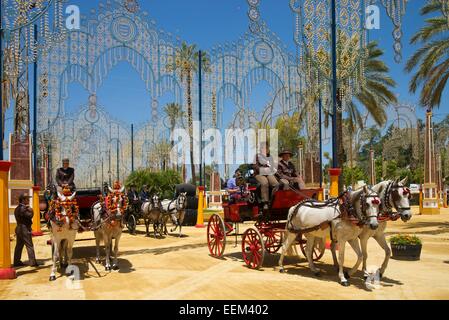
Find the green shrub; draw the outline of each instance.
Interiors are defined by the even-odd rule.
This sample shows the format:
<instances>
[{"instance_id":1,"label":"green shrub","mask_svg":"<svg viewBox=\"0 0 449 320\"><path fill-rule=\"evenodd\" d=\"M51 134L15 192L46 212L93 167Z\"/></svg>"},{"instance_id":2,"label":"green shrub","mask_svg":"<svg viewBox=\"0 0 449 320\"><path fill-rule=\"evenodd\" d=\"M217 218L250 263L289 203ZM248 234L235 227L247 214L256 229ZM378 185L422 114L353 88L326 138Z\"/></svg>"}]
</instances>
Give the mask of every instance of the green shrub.
<instances>
[{"instance_id":1,"label":"green shrub","mask_svg":"<svg viewBox=\"0 0 449 320\"><path fill-rule=\"evenodd\" d=\"M127 177L125 184L128 189L133 183L139 191L142 189L143 185L148 185L150 192L155 192L159 194L163 198L173 198L175 191L175 186L183 181L180 176L175 170L170 170L158 172L152 172L148 169L142 169L134 171Z\"/></svg>"},{"instance_id":2,"label":"green shrub","mask_svg":"<svg viewBox=\"0 0 449 320\"><path fill-rule=\"evenodd\" d=\"M398 245L421 245L422 243L421 239L419 238L415 235L400 234L398 235L392 236L389 240L391 244Z\"/></svg>"}]
</instances>

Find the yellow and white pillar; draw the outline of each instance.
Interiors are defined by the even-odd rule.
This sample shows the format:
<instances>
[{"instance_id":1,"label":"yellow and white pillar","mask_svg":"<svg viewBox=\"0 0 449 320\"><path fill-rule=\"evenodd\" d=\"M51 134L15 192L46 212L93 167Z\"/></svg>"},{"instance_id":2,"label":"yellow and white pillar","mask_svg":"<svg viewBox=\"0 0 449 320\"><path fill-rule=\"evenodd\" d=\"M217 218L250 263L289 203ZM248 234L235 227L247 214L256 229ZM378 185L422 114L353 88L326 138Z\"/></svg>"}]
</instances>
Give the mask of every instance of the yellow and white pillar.
<instances>
[{"instance_id":1,"label":"yellow and white pillar","mask_svg":"<svg viewBox=\"0 0 449 320\"><path fill-rule=\"evenodd\" d=\"M330 185L329 196L332 197L338 197L339 195L339 183L338 181L342 171L340 168L331 168L329 169L330 181Z\"/></svg>"},{"instance_id":2,"label":"yellow and white pillar","mask_svg":"<svg viewBox=\"0 0 449 320\"><path fill-rule=\"evenodd\" d=\"M0 161L0 279L16 279L16 274L15 270L11 266L11 258L9 220L9 209L8 186L8 176L10 168L13 163L5 161Z\"/></svg>"},{"instance_id":3,"label":"yellow and white pillar","mask_svg":"<svg viewBox=\"0 0 449 320\"><path fill-rule=\"evenodd\" d=\"M38 186L34 186L32 187L33 191L33 207L32 205L33 210L33 214L32 235L34 236L42 236L43 232L41 231L40 214L40 206L39 195L40 187Z\"/></svg>"},{"instance_id":4,"label":"yellow and white pillar","mask_svg":"<svg viewBox=\"0 0 449 320\"><path fill-rule=\"evenodd\" d=\"M197 220L196 227L199 228L203 228L204 226L204 212L203 214L204 206L205 186L199 186L198 189L198 203L197 216Z\"/></svg>"}]
</instances>

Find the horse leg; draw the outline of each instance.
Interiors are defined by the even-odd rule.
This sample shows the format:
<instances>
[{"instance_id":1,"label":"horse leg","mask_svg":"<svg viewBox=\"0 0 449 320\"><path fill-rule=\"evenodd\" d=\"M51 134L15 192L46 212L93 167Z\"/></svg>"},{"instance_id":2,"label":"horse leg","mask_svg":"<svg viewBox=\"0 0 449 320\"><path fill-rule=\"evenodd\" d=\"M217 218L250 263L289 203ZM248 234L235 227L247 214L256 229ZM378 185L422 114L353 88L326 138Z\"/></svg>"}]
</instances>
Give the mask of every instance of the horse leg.
<instances>
[{"instance_id":1,"label":"horse leg","mask_svg":"<svg viewBox=\"0 0 449 320\"><path fill-rule=\"evenodd\" d=\"M67 240L67 246L66 250L67 256L67 264L70 265L72 264L73 251L73 247L75 239L75 233L72 238Z\"/></svg>"},{"instance_id":2,"label":"horse leg","mask_svg":"<svg viewBox=\"0 0 449 320\"><path fill-rule=\"evenodd\" d=\"M146 217L145 216L144 220L146 228L146 235L147 237L151 236L149 234L149 226L150 222L148 218Z\"/></svg>"},{"instance_id":3,"label":"horse leg","mask_svg":"<svg viewBox=\"0 0 449 320\"><path fill-rule=\"evenodd\" d=\"M349 276L352 276L358 269L363 259L363 255L360 246L358 237L354 239L348 241L351 246L357 255L357 261L353 267L348 273Z\"/></svg>"},{"instance_id":4,"label":"horse leg","mask_svg":"<svg viewBox=\"0 0 449 320\"><path fill-rule=\"evenodd\" d=\"M338 273L339 267L339 265L337 257L336 250L337 242L331 239L331 249L333 261L334 266Z\"/></svg>"},{"instance_id":5,"label":"horse leg","mask_svg":"<svg viewBox=\"0 0 449 320\"><path fill-rule=\"evenodd\" d=\"M56 280L56 276L55 274L57 270L56 263L58 259L59 252L58 243L59 242L55 241L55 237L52 237L52 245L53 253L52 257L53 263L52 265L51 274L49 278L49 281L54 281Z\"/></svg>"},{"instance_id":6,"label":"horse leg","mask_svg":"<svg viewBox=\"0 0 449 320\"><path fill-rule=\"evenodd\" d=\"M115 239L114 252L114 259L112 267L113 270L119 270L118 261L118 255L119 243L121 236L121 232L120 232L116 235Z\"/></svg>"},{"instance_id":7,"label":"horse leg","mask_svg":"<svg viewBox=\"0 0 449 320\"><path fill-rule=\"evenodd\" d=\"M367 259L368 257L367 246L369 238L369 234L364 232L363 232L360 237L360 242L362 253L363 259L362 270L364 274L365 278L367 275Z\"/></svg>"},{"instance_id":8,"label":"horse leg","mask_svg":"<svg viewBox=\"0 0 449 320\"><path fill-rule=\"evenodd\" d=\"M60 268L63 269L67 268L67 258L66 251L67 243L67 239L62 239L59 245L59 256Z\"/></svg>"},{"instance_id":9,"label":"horse leg","mask_svg":"<svg viewBox=\"0 0 449 320\"><path fill-rule=\"evenodd\" d=\"M95 231L94 233L95 237L96 247L96 263L100 263L100 235L99 231Z\"/></svg>"},{"instance_id":10,"label":"horse leg","mask_svg":"<svg viewBox=\"0 0 449 320\"><path fill-rule=\"evenodd\" d=\"M390 259L391 251L390 247L389 247L385 237L385 235L382 231L382 233L376 234L375 233L374 238L383 249L384 249L385 253L385 257L380 269L380 276L382 279L382 277L385 272L388 265L389 259Z\"/></svg>"},{"instance_id":11,"label":"horse leg","mask_svg":"<svg viewBox=\"0 0 449 320\"><path fill-rule=\"evenodd\" d=\"M287 230L285 239L283 243L282 248L281 256L278 263L280 270L281 273L285 272L283 264L284 257L289 250L292 245L296 239L297 235L288 231Z\"/></svg>"},{"instance_id":12,"label":"horse leg","mask_svg":"<svg viewBox=\"0 0 449 320\"><path fill-rule=\"evenodd\" d=\"M313 258L313 254L315 241L315 237L311 235L307 237L306 252L306 256L308 261L309 267L311 270L315 275L316 276L320 276L320 270L314 265Z\"/></svg>"},{"instance_id":13,"label":"horse leg","mask_svg":"<svg viewBox=\"0 0 449 320\"><path fill-rule=\"evenodd\" d=\"M345 286L349 286L349 282L346 278L344 274L344 258L345 250L346 240L342 240L338 239L339 247L338 264L339 262L339 273L338 273L340 280L341 285Z\"/></svg>"},{"instance_id":14,"label":"horse leg","mask_svg":"<svg viewBox=\"0 0 449 320\"><path fill-rule=\"evenodd\" d=\"M105 233L104 238L105 252L106 256L105 263L105 269L106 271L110 271L111 270L110 257L111 247L112 239L112 235L108 234L106 235Z\"/></svg>"}]
</instances>

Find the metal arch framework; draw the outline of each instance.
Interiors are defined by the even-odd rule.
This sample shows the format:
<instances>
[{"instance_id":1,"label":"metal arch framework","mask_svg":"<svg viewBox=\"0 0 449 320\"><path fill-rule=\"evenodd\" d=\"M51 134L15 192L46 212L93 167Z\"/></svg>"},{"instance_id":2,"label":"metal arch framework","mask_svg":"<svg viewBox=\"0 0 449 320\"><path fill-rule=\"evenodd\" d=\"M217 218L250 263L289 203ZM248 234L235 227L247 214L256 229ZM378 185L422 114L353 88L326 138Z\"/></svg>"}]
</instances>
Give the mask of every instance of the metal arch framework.
<instances>
[{"instance_id":1,"label":"metal arch framework","mask_svg":"<svg viewBox=\"0 0 449 320\"><path fill-rule=\"evenodd\" d=\"M136 167L149 165L145 156L156 142L167 137L168 129L163 118L157 116L163 113L157 99L168 92L172 92L175 102L186 108L185 97L185 86L176 72L167 71L166 65L173 61L176 49L180 47L181 40L157 28L155 21L150 19L145 12L131 12L125 9L119 0L99 4L98 10L91 10L90 16L83 18L81 30L69 31L65 40L51 47L47 53L39 56L39 112L38 127L45 131L51 131L54 136L61 136L58 151L54 153L53 162L58 163L61 157L70 156L74 161L78 157L91 157L84 153L82 144L75 145L80 136L79 129L85 127L95 133L98 127L105 133L112 123L117 123L100 107L95 108L101 118L95 123L87 123L80 115L89 111L89 106L80 108L78 117L68 114L65 104L70 95L68 84L72 82L79 82L89 94L94 95L110 72L119 61L127 61L139 74L146 87L151 100L152 120L141 124L135 131ZM231 126L245 128L254 126L258 118L262 117L273 120L277 117L302 107L301 97L303 80L298 72L296 57L288 51L277 35L272 32L264 25L258 33L247 32L237 41L216 46L208 51L211 62L211 71L203 74L203 128L212 127L213 120L212 104L216 100L217 127L222 129L226 126L221 115L225 112L234 114L237 119ZM253 89L262 81L269 83L276 95L270 105L259 107L252 105L249 98ZM118 124L116 129L127 136L120 139L121 177L130 172L129 157L130 142L127 125ZM194 120L198 120L198 89L194 82L192 86L192 101ZM235 104L235 110L225 110L224 102L229 97ZM99 145L111 143L111 137L120 135L114 131L109 137L109 141L99 141ZM88 159L83 163L94 163L96 159ZM104 154L105 150L97 146L97 151ZM193 81L198 81L196 74Z\"/></svg>"}]
</instances>

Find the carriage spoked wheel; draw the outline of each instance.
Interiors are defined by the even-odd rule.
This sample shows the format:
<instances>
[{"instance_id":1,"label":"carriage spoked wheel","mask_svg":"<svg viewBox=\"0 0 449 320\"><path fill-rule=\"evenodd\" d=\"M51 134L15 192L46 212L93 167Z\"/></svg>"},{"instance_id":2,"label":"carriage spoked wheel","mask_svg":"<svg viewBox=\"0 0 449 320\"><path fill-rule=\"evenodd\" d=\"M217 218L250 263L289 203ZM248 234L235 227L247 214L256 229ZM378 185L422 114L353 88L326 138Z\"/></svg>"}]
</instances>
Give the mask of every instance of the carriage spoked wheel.
<instances>
[{"instance_id":1,"label":"carriage spoked wheel","mask_svg":"<svg viewBox=\"0 0 449 320\"><path fill-rule=\"evenodd\" d=\"M136 230L137 222L135 216L132 214L131 213L128 217L126 224L126 225L128 229L131 234L134 234Z\"/></svg>"},{"instance_id":2,"label":"carriage spoked wheel","mask_svg":"<svg viewBox=\"0 0 449 320\"><path fill-rule=\"evenodd\" d=\"M213 257L219 258L223 256L226 244L226 231L224 222L222 218L217 214L213 214L210 218L208 223L207 230L207 238L208 246L210 253Z\"/></svg>"},{"instance_id":3,"label":"carriage spoked wheel","mask_svg":"<svg viewBox=\"0 0 449 320\"><path fill-rule=\"evenodd\" d=\"M247 266L252 269L259 269L263 264L265 252L265 248L264 241L262 236L258 230L253 228L249 228L243 233L242 240L242 250L243 258Z\"/></svg>"},{"instance_id":4,"label":"carriage spoked wheel","mask_svg":"<svg viewBox=\"0 0 449 320\"><path fill-rule=\"evenodd\" d=\"M264 242L265 249L268 253L273 254L277 253L282 246L282 234L281 232L277 232L274 230L268 229L270 230L266 230L262 233Z\"/></svg>"},{"instance_id":5,"label":"carriage spoked wheel","mask_svg":"<svg viewBox=\"0 0 449 320\"><path fill-rule=\"evenodd\" d=\"M320 251L320 248L317 248L315 247L312 252L312 257L313 261L319 261L324 255L325 251L325 247L323 247ZM299 244L302 252L305 257L308 257L306 256L307 244L307 239L302 235L304 234L301 234L297 237L299 237Z\"/></svg>"}]
</instances>

